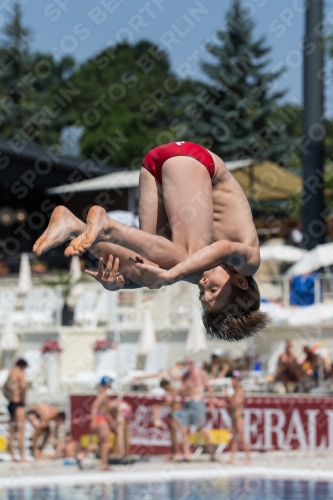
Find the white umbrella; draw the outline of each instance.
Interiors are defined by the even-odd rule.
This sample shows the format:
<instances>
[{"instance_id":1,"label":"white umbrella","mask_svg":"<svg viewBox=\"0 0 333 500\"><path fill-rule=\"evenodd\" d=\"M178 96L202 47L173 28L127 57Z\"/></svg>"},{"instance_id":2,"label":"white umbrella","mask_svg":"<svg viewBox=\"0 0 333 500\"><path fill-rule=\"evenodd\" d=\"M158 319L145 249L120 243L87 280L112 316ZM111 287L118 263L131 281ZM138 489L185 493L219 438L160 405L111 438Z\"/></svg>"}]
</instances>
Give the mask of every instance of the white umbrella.
<instances>
[{"instance_id":1,"label":"white umbrella","mask_svg":"<svg viewBox=\"0 0 333 500\"><path fill-rule=\"evenodd\" d=\"M200 310L197 306L193 306L192 313L192 320L190 328L188 333L186 342L185 351L186 355L194 355L207 350L207 339L205 329L203 325Z\"/></svg>"},{"instance_id":2,"label":"white umbrella","mask_svg":"<svg viewBox=\"0 0 333 500\"><path fill-rule=\"evenodd\" d=\"M260 254L262 262L267 261L274 261L292 263L298 262L307 252L307 251L299 248L287 245L279 244L273 245L268 245L260 247Z\"/></svg>"},{"instance_id":3,"label":"white umbrella","mask_svg":"<svg viewBox=\"0 0 333 500\"><path fill-rule=\"evenodd\" d=\"M13 352L17 350L19 346L19 339L13 327L12 317L9 311L6 314L6 318L4 326L1 337L1 341L0 344L2 351L7 352Z\"/></svg>"},{"instance_id":4,"label":"white umbrella","mask_svg":"<svg viewBox=\"0 0 333 500\"><path fill-rule=\"evenodd\" d=\"M32 282L31 269L29 259L29 257L27 253L23 253L21 256L20 265L19 271L18 286L19 293L23 294L27 294L30 290L32 287Z\"/></svg>"},{"instance_id":5,"label":"white umbrella","mask_svg":"<svg viewBox=\"0 0 333 500\"><path fill-rule=\"evenodd\" d=\"M293 276L301 275L313 272L317 270L322 267L333 265L333 243L326 243L328 244L319 245L311 251L306 252L304 256L295 264L289 268L286 275Z\"/></svg>"},{"instance_id":6,"label":"white umbrella","mask_svg":"<svg viewBox=\"0 0 333 500\"><path fill-rule=\"evenodd\" d=\"M151 349L156 342L155 329L151 312L151 308L145 308L143 314L143 324L141 332L139 337L138 344L138 355L146 355Z\"/></svg>"},{"instance_id":7,"label":"white umbrella","mask_svg":"<svg viewBox=\"0 0 333 500\"><path fill-rule=\"evenodd\" d=\"M77 282L81 277L82 273L81 271L80 260L78 256L73 256L71 260L70 268L69 272L70 276L70 283L73 284Z\"/></svg>"}]
</instances>

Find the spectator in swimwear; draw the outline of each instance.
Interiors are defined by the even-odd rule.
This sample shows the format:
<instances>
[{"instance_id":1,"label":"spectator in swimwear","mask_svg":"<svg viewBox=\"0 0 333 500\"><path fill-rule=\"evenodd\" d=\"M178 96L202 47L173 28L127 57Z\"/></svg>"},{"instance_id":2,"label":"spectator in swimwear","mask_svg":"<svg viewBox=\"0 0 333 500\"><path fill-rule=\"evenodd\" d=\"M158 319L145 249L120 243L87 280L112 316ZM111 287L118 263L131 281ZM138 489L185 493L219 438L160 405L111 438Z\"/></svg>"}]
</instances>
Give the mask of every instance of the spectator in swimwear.
<instances>
[{"instance_id":1,"label":"spectator in swimwear","mask_svg":"<svg viewBox=\"0 0 333 500\"><path fill-rule=\"evenodd\" d=\"M51 434L50 424L53 422L55 425L55 433L57 439L59 426L65 424L65 413L58 410L57 408L52 405L44 403L38 403L33 405L32 405L27 413L28 420L34 428L33 443L32 451L35 458L39 458L49 439ZM42 441L39 446L39 438L42 437Z\"/></svg>"},{"instance_id":2,"label":"spectator in swimwear","mask_svg":"<svg viewBox=\"0 0 333 500\"><path fill-rule=\"evenodd\" d=\"M290 340L286 340L285 345L285 349L280 355L278 359L277 372L276 370L275 382L279 381L283 383L285 387L288 393L290 382L297 382L300 378L302 374L300 368L298 364L295 356L293 352L292 343Z\"/></svg>"},{"instance_id":3,"label":"spectator in swimwear","mask_svg":"<svg viewBox=\"0 0 333 500\"><path fill-rule=\"evenodd\" d=\"M180 449L178 438L178 432L181 428L182 422L182 401L177 390L173 387L170 381L166 379L162 379L160 383L160 387L164 389L168 395L168 399L161 404L154 406L154 427L160 428L162 425L159 413L161 407L169 406L171 410L170 419L171 450L171 459L175 462L179 462L181 458L179 453Z\"/></svg>"},{"instance_id":4,"label":"spectator in swimwear","mask_svg":"<svg viewBox=\"0 0 333 500\"><path fill-rule=\"evenodd\" d=\"M190 449L189 438L190 426L195 426L205 437L211 460L214 461L214 449L212 444L209 430L206 425L207 423L207 411L205 401L203 401L206 389L209 396L208 412L213 412L213 394L211 386L208 383L208 377L206 372L202 369L196 368L195 361L191 358L185 359L186 371L182 378L182 384L180 390L180 394L184 396L186 400L183 405L182 412L182 430L184 446L184 453L186 462L190 459Z\"/></svg>"},{"instance_id":5,"label":"spectator in swimwear","mask_svg":"<svg viewBox=\"0 0 333 500\"><path fill-rule=\"evenodd\" d=\"M9 403L8 405L8 409L10 416L8 445L12 460L14 460L14 437L17 432L17 439L21 462L25 462L24 451L24 436L25 414L26 395L27 389L27 384L24 372L28 365L28 363L23 359L18 359L14 366L10 371L6 382L2 390Z\"/></svg>"},{"instance_id":6,"label":"spectator in swimwear","mask_svg":"<svg viewBox=\"0 0 333 500\"><path fill-rule=\"evenodd\" d=\"M101 455L101 461L100 470L109 470L108 461L110 434L111 430L115 427L115 423L110 411L110 399L108 391L111 389L113 380L109 377L106 376L101 379L99 392L91 408L91 431L96 433L98 437Z\"/></svg>"},{"instance_id":7,"label":"spectator in swimwear","mask_svg":"<svg viewBox=\"0 0 333 500\"><path fill-rule=\"evenodd\" d=\"M230 365L222 358L220 354L218 354L219 350L218 350L212 354L210 363L204 363L203 368L207 373L211 379L223 378L226 376L230 369Z\"/></svg>"},{"instance_id":8,"label":"spectator in swimwear","mask_svg":"<svg viewBox=\"0 0 333 500\"><path fill-rule=\"evenodd\" d=\"M130 425L133 419L133 412L131 406L127 402L117 398L109 401L109 411L113 418L115 423L114 428L115 436L116 434L115 452L122 456L128 456L130 453Z\"/></svg>"},{"instance_id":9,"label":"spectator in swimwear","mask_svg":"<svg viewBox=\"0 0 333 500\"><path fill-rule=\"evenodd\" d=\"M230 408L230 413L232 421L232 431L233 435L230 443L231 449L231 456L228 464L234 464L235 460L235 454L238 447L238 443L242 445L246 455L246 462L247 466L251 462L250 457L249 446L244 437L244 392L241 385L242 375L240 371L235 370L232 374L232 383L234 394L227 397L227 402Z\"/></svg>"},{"instance_id":10,"label":"spectator in swimwear","mask_svg":"<svg viewBox=\"0 0 333 500\"><path fill-rule=\"evenodd\" d=\"M66 465L70 463L76 463L77 454L79 454L80 448L78 441L74 439L72 432L68 431L66 434L64 441L60 442L54 453L45 457L46 458L55 459L60 458L64 458L64 464Z\"/></svg>"},{"instance_id":11,"label":"spectator in swimwear","mask_svg":"<svg viewBox=\"0 0 333 500\"><path fill-rule=\"evenodd\" d=\"M303 351L306 356L301 366L303 372L312 377L312 378L317 384L320 379L320 377L325 378L327 374L327 371L323 360L320 355L316 353L308 346L304 346Z\"/></svg>"}]
</instances>

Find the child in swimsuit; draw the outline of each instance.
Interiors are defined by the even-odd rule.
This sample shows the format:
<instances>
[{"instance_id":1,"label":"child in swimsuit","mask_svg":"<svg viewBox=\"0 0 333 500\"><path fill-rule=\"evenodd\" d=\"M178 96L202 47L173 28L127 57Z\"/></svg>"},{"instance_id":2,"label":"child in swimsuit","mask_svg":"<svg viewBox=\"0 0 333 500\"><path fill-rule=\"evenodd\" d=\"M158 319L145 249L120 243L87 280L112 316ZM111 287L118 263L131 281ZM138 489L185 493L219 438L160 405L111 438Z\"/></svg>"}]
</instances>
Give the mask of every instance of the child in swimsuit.
<instances>
[{"instance_id":1,"label":"child in swimsuit","mask_svg":"<svg viewBox=\"0 0 333 500\"><path fill-rule=\"evenodd\" d=\"M243 191L219 157L197 144L181 141L156 147L145 156L140 175L140 195L139 208L140 230L123 225L111 219L100 206L90 208L84 232L72 240L65 252L67 256L80 254L86 250L103 242L119 245L135 252L134 257L139 254L147 260L143 262L142 258L133 259L133 277L128 273L124 276L121 268L117 279L123 288L131 288L137 284L155 288L170 285L180 280L185 280L198 285L200 291L199 298L203 307L203 320L208 333L218 338L229 340L239 340L255 333L267 324L267 316L260 311L260 294L253 276L260 264L259 244L249 204ZM37 242L34 249L51 247L48 230ZM100 273L89 273L105 285L109 280ZM54 225L57 242L60 224L57 220L58 227Z\"/></svg>"},{"instance_id":2,"label":"child in swimsuit","mask_svg":"<svg viewBox=\"0 0 333 500\"><path fill-rule=\"evenodd\" d=\"M109 411L109 404L110 400L108 391L111 387L112 379L106 376L101 379L99 392L91 408L91 431L97 433L99 440L99 444L101 452L101 461L100 470L109 470L108 464L109 442L109 437L111 429L114 425L114 421Z\"/></svg>"},{"instance_id":3,"label":"child in swimsuit","mask_svg":"<svg viewBox=\"0 0 333 500\"><path fill-rule=\"evenodd\" d=\"M171 423L170 427L171 443L171 459L175 462L179 462L181 457L180 458L179 451L178 432L181 428L182 416L182 402L178 391L171 385L170 381L166 379L162 379L160 383L160 387L164 389L170 397L162 404L158 406L154 406L154 427L161 427L161 423L159 415L159 408L162 406L169 406L171 409Z\"/></svg>"}]
</instances>

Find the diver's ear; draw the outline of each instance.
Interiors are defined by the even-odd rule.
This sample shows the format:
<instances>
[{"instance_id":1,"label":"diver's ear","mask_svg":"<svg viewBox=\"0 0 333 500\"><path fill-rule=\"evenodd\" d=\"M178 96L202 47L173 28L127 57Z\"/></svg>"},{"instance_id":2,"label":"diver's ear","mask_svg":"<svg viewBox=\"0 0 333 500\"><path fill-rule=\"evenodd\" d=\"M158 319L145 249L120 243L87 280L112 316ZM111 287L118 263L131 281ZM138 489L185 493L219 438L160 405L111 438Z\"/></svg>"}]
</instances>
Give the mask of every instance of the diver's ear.
<instances>
[{"instance_id":1,"label":"diver's ear","mask_svg":"<svg viewBox=\"0 0 333 500\"><path fill-rule=\"evenodd\" d=\"M243 290L246 290L248 287L248 282L246 277L237 273L235 275L236 283L239 288Z\"/></svg>"}]
</instances>

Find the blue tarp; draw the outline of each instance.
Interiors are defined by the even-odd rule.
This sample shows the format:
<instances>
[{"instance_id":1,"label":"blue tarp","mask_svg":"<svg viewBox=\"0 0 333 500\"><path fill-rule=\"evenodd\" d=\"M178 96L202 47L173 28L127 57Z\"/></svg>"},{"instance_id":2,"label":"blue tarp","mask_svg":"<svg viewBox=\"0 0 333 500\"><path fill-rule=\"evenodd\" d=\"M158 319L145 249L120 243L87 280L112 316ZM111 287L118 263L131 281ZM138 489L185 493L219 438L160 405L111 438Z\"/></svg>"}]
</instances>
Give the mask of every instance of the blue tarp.
<instances>
[{"instance_id":1,"label":"blue tarp","mask_svg":"<svg viewBox=\"0 0 333 500\"><path fill-rule=\"evenodd\" d=\"M311 305L315 303L315 281L318 275L315 273L303 276L296 276L291 279L290 290L290 305L305 306ZM322 291L320 291L320 295L322 295Z\"/></svg>"}]
</instances>

